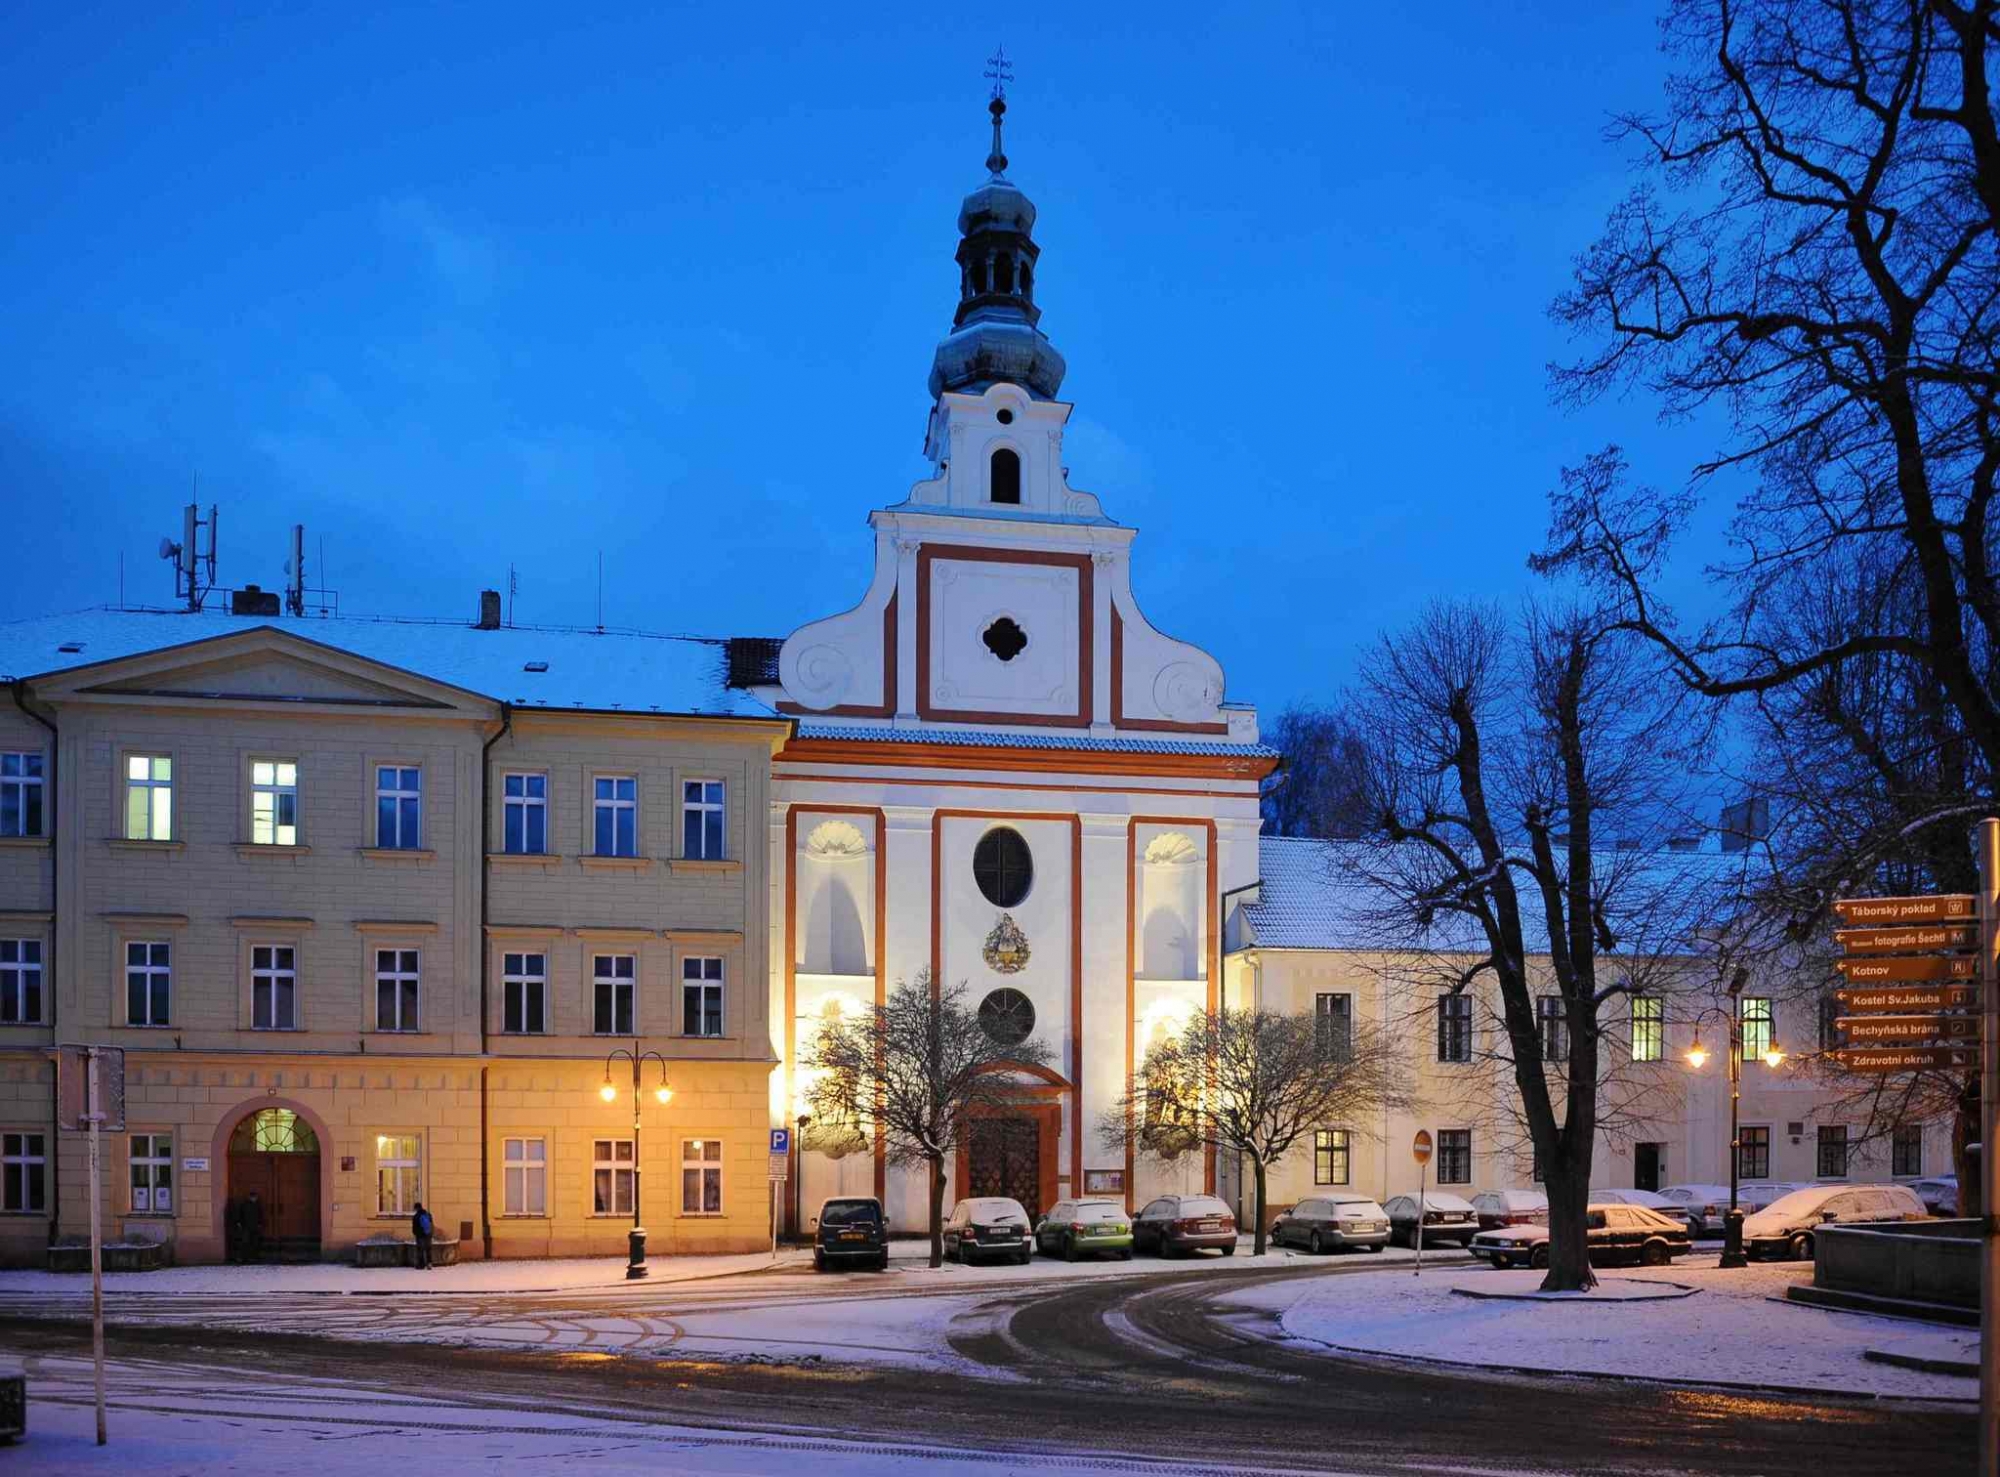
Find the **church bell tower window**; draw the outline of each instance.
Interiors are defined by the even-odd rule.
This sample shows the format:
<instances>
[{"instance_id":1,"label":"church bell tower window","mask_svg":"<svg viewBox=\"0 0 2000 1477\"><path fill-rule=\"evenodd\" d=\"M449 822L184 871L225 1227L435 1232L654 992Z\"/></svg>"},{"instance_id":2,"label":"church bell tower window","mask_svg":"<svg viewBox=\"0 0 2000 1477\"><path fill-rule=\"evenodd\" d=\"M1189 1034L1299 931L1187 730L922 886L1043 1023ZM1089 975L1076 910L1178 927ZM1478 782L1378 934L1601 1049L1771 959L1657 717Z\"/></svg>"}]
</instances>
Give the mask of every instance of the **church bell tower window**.
<instances>
[{"instance_id":1,"label":"church bell tower window","mask_svg":"<svg viewBox=\"0 0 2000 1477\"><path fill-rule=\"evenodd\" d=\"M1021 500L1021 466L1018 454L1011 449L1000 448L993 453L990 464L990 498L992 502L1018 505Z\"/></svg>"}]
</instances>

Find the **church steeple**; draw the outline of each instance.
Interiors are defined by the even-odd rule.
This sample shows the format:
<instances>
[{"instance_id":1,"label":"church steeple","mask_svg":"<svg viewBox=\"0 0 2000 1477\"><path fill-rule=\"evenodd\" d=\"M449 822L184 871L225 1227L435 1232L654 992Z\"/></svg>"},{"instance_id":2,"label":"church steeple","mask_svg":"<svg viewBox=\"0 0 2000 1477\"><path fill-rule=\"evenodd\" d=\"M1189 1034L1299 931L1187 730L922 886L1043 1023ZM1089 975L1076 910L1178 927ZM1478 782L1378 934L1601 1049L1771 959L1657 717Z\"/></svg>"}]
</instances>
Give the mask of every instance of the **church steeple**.
<instances>
[{"instance_id":1,"label":"church steeple","mask_svg":"<svg viewBox=\"0 0 2000 1477\"><path fill-rule=\"evenodd\" d=\"M1011 74L1003 53L992 60L988 73L996 82L988 107L992 122L992 144L986 163L990 178L964 200L957 220L961 239L955 257L960 270L960 297L951 334L939 344L928 384L933 398L947 391L980 391L995 383L1016 383L1040 399L1055 399L1066 369L1063 358L1036 326L1041 313L1033 299L1039 252L1031 233L1037 215L1033 203L1007 178L1002 133L1007 106L1004 84Z\"/></svg>"}]
</instances>

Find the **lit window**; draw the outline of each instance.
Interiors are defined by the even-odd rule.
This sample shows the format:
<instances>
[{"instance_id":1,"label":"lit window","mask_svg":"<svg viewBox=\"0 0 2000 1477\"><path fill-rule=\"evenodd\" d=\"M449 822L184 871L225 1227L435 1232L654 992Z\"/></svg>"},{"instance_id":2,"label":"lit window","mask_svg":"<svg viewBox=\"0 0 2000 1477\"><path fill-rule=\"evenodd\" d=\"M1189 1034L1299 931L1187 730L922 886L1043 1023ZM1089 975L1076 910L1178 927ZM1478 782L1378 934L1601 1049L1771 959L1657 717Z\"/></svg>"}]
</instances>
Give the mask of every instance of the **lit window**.
<instances>
[{"instance_id":1,"label":"lit window","mask_svg":"<svg viewBox=\"0 0 2000 1477\"><path fill-rule=\"evenodd\" d=\"M0 1133L0 1211L15 1213L43 1212L46 1208L46 1141L43 1133Z\"/></svg>"},{"instance_id":2,"label":"lit window","mask_svg":"<svg viewBox=\"0 0 2000 1477\"><path fill-rule=\"evenodd\" d=\"M720 860L724 858L725 812L725 788L723 782L712 780L691 780L683 783L683 857L690 859Z\"/></svg>"},{"instance_id":3,"label":"lit window","mask_svg":"<svg viewBox=\"0 0 2000 1477\"><path fill-rule=\"evenodd\" d=\"M19 1025L38 1024L42 1019L43 975L41 941L26 939L0 939L0 1025Z\"/></svg>"},{"instance_id":4,"label":"lit window","mask_svg":"<svg viewBox=\"0 0 2000 1477\"><path fill-rule=\"evenodd\" d=\"M376 800L376 845L377 849L414 850L421 848L421 770L417 768L382 766L377 769Z\"/></svg>"},{"instance_id":5,"label":"lit window","mask_svg":"<svg viewBox=\"0 0 2000 1477\"><path fill-rule=\"evenodd\" d=\"M548 1030L546 956L539 953L508 953L503 956L503 1031L512 1034L541 1034Z\"/></svg>"},{"instance_id":6,"label":"lit window","mask_svg":"<svg viewBox=\"0 0 2000 1477\"><path fill-rule=\"evenodd\" d=\"M297 845L297 767L294 762L254 761L252 765L252 840L254 844L289 846Z\"/></svg>"},{"instance_id":7,"label":"lit window","mask_svg":"<svg viewBox=\"0 0 2000 1477\"><path fill-rule=\"evenodd\" d=\"M1324 1129L1314 1132L1314 1185L1347 1185L1350 1181L1350 1138L1347 1130Z\"/></svg>"},{"instance_id":8,"label":"lit window","mask_svg":"<svg viewBox=\"0 0 2000 1477\"><path fill-rule=\"evenodd\" d=\"M420 1029L420 953L416 950L378 949L376 953L376 1030L386 1032L412 1032Z\"/></svg>"},{"instance_id":9,"label":"lit window","mask_svg":"<svg viewBox=\"0 0 2000 1477\"><path fill-rule=\"evenodd\" d=\"M720 957L688 957L683 959L683 1035L719 1037L724 1034L724 1009L722 976L723 962Z\"/></svg>"},{"instance_id":10,"label":"lit window","mask_svg":"<svg viewBox=\"0 0 2000 1477\"><path fill-rule=\"evenodd\" d=\"M722 1142L714 1139L683 1140L682 1167L682 1214L687 1216L704 1215L720 1215L722 1211Z\"/></svg>"},{"instance_id":11,"label":"lit window","mask_svg":"<svg viewBox=\"0 0 2000 1477\"><path fill-rule=\"evenodd\" d=\"M633 777L601 776L594 779L594 850L596 855L606 857L633 857L637 856L636 837L636 781Z\"/></svg>"},{"instance_id":12,"label":"lit window","mask_svg":"<svg viewBox=\"0 0 2000 1477\"><path fill-rule=\"evenodd\" d=\"M252 1028L263 1030L292 1030L297 1028L296 955L293 946L259 946L252 948Z\"/></svg>"},{"instance_id":13,"label":"lit window","mask_svg":"<svg viewBox=\"0 0 2000 1477\"><path fill-rule=\"evenodd\" d=\"M599 955L594 957L593 975L594 995L593 1029L598 1035L630 1035L634 1033L634 1004L636 957L632 955Z\"/></svg>"},{"instance_id":14,"label":"lit window","mask_svg":"<svg viewBox=\"0 0 2000 1477\"><path fill-rule=\"evenodd\" d=\"M507 854L541 855L546 853L546 777L541 774L516 773L503 776L503 848Z\"/></svg>"},{"instance_id":15,"label":"lit window","mask_svg":"<svg viewBox=\"0 0 2000 1477\"><path fill-rule=\"evenodd\" d=\"M126 975L128 1006L127 1023L132 1026L164 1027L169 1024L171 1003L171 946L164 942L129 942L126 946Z\"/></svg>"},{"instance_id":16,"label":"lit window","mask_svg":"<svg viewBox=\"0 0 2000 1477\"><path fill-rule=\"evenodd\" d=\"M131 1135L129 1160L132 1214L171 1215L173 1208L172 1171L172 1135L161 1133Z\"/></svg>"},{"instance_id":17,"label":"lit window","mask_svg":"<svg viewBox=\"0 0 2000 1477\"><path fill-rule=\"evenodd\" d=\"M39 752L0 752L0 837L31 837L43 835L44 822L44 756Z\"/></svg>"},{"instance_id":18,"label":"lit window","mask_svg":"<svg viewBox=\"0 0 2000 1477\"><path fill-rule=\"evenodd\" d=\"M593 1213L599 1215L629 1215L633 1213L633 1201L635 1166L633 1141L625 1139L594 1140L593 1157Z\"/></svg>"},{"instance_id":19,"label":"lit window","mask_svg":"<svg viewBox=\"0 0 2000 1477\"><path fill-rule=\"evenodd\" d=\"M1664 1001L1657 996L1633 996L1631 1000L1631 1055L1634 1062L1656 1062L1664 1059Z\"/></svg>"},{"instance_id":20,"label":"lit window","mask_svg":"<svg viewBox=\"0 0 2000 1477\"><path fill-rule=\"evenodd\" d=\"M416 1135L392 1135L377 1135L375 1142L375 1156L377 1175L377 1214L385 1216L406 1216L412 1214L421 1196L421 1138Z\"/></svg>"},{"instance_id":21,"label":"lit window","mask_svg":"<svg viewBox=\"0 0 2000 1477\"><path fill-rule=\"evenodd\" d=\"M1747 1061L1759 1058L1772 1048L1774 1033L1771 999L1764 997L1743 997L1740 1001L1742 1059Z\"/></svg>"},{"instance_id":22,"label":"lit window","mask_svg":"<svg viewBox=\"0 0 2000 1477\"><path fill-rule=\"evenodd\" d=\"M131 755L126 758L126 792L125 839L165 841L172 839L172 759L166 756Z\"/></svg>"},{"instance_id":23,"label":"lit window","mask_svg":"<svg viewBox=\"0 0 2000 1477\"><path fill-rule=\"evenodd\" d=\"M511 1216L546 1216L546 1140L541 1138L508 1138L503 1141L503 1178L504 1214Z\"/></svg>"}]
</instances>

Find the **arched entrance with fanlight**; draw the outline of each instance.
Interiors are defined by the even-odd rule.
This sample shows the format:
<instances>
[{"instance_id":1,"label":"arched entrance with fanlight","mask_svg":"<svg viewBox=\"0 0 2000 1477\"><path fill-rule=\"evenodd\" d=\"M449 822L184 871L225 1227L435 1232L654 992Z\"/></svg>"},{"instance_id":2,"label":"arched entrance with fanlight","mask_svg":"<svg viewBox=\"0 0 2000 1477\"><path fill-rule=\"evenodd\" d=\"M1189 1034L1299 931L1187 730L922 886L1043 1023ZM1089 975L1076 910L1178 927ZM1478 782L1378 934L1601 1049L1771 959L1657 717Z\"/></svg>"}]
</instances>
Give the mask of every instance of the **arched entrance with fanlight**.
<instances>
[{"instance_id":1,"label":"arched entrance with fanlight","mask_svg":"<svg viewBox=\"0 0 2000 1477\"><path fill-rule=\"evenodd\" d=\"M320 1136L311 1123L292 1106L264 1106L244 1114L231 1129L228 1140L225 1203L240 1202L256 1194L261 1213L263 1260L314 1260L320 1255L322 1230L322 1165Z\"/></svg>"}]
</instances>

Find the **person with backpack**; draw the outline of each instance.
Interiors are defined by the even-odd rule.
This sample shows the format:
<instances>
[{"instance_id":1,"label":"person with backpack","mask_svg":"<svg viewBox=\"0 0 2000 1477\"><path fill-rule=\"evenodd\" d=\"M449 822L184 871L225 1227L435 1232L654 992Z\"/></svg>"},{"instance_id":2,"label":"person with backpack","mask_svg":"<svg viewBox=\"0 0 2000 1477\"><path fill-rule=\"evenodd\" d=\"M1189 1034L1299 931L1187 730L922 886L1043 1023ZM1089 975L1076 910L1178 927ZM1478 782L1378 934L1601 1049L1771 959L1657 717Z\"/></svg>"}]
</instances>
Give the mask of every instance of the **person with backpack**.
<instances>
[{"instance_id":1,"label":"person with backpack","mask_svg":"<svg viewBox=\"0 0 2000 1477\"><path fill-rule=\"evenodd\" d=\"M432 1239L434 1232L434 1218L421 1202L417 1201L411 1221L416 1250L416 1266L424 1271L432 1268Z\"/></svg>"}]
</instances>

